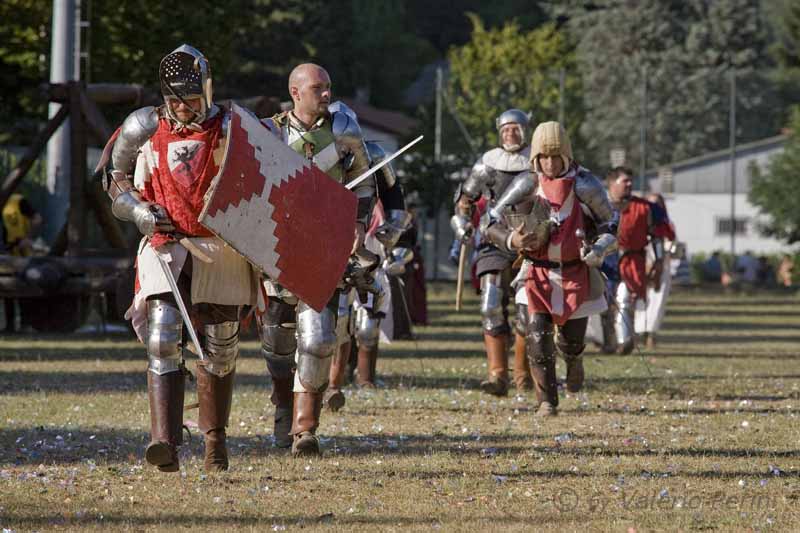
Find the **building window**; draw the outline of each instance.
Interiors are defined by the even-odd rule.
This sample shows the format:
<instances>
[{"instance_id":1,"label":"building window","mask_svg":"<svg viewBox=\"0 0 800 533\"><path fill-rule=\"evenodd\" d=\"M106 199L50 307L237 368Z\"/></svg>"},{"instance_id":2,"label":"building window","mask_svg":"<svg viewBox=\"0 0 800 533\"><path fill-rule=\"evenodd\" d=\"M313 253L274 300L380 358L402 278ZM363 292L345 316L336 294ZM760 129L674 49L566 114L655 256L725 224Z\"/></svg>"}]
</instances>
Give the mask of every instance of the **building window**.
<instances>
[{"instance_id":1,"label":"building window","mask_svg":"<svg viewBox=\"0 0 800 533\"><path fill-rule=\"evenodd\" d=\"M716 218L716 231L717 235L730 235L733 224L731 218ZM735 218L735 233L738 235L747 235L747 230L748 218Z\"/></svg>"}]
</instances>

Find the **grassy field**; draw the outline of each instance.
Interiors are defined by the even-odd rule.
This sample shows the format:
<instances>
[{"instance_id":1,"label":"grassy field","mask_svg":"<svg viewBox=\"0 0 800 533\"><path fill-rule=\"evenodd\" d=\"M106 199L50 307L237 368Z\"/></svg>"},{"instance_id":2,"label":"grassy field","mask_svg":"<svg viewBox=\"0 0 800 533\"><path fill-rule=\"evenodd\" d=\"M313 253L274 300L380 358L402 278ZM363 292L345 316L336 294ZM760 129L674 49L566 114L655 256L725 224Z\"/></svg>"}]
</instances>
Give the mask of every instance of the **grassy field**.
<instances>
[{"instance_id":1,"label":"grassy field","mask_svg":"<svg viewBox=\"0 0 800 533\"><path fill-rule=\"evenodd\" d=\"M149 428L143 347L124 335L32 336L0 338L0 527L3 531L192 530L202 531L363 530L645 531L652 530L798 530L800 518L800 298L789 294L763 293L740 295L687 291L674 294L658 349L629 357L603 356L590 347L586 356L587 386L579 395L562 394L560 417L544 420L533 418L534 395L494 399L476 390L485 370L475 296L468 297L462 314L452 312L453 286L441 285L430 289L431 326L418 329L418 342L397 342L383 349L378 369L384 386L375 391L346 390L348 405L337 414L324 411L320 430L326 454L320 459L293 460L286 452L272 447L269 385L255 339L245 342L239 366L229 435L232 469L226 473L206 476L201 465L201 438L195 430L190 444L183 448L180 474L161 474L142 463ZM190 427L197 412L186 412Z\"/></svg>"}]
</instances>

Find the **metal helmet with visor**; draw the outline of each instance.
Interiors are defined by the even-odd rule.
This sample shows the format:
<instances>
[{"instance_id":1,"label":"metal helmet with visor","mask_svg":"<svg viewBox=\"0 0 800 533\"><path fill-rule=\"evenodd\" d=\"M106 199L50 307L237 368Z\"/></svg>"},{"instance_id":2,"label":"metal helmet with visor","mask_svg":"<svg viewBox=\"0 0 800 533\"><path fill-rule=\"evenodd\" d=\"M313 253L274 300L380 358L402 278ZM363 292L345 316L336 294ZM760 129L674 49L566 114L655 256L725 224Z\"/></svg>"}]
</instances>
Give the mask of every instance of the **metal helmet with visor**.
<instances>
[{"instance_id":1,"label":"metal helmet with visor","mask_svg":"<svg viewBox=\"0 0 800 533\"><path fill-rule=\"evenodd\" d=\"M177 99L188 106L187 99L194 98L201 98L201 107L195 113L189 123L199 125L205 120L212 105L212 80L209 62L202 53L190 45L184 44L174 50L162 59L159 68L159 76L162 94L167 104L166 111L170 119L180 124L189 125L184 121L180 120L174 113L169 104L169 99Z\"/></svg>"}]
</instances>

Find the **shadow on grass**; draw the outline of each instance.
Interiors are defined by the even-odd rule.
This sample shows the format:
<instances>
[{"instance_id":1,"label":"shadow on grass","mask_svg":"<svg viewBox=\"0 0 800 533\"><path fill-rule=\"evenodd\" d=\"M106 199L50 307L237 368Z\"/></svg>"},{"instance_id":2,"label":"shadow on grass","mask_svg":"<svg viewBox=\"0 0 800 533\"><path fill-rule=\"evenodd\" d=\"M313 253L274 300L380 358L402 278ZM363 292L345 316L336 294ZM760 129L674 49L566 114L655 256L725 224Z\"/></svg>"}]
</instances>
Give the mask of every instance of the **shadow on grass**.
<instances>
[{"instance_id":1,"label":"shadow on grass","mask_svg":"<svg viewBox=\"0 0 800 533\"><path fill-rule=\"evenodd\" d=\"M529 442L554 442L555 435L548 433L526 434L519 433L491 435L481 435L479 440L469 435L436 434L410 434L402 436L379 434L328 437L322 435L323 459L339 456L357 457L374 454L399 456L427 456L439 453L480 457L489 460L499 456L513 456L536 452L545 456L594 457L669 457L673 456L711 458L784 459L800 459L800 450L761 450L737 448L708 448L680 447L655 450L638 446L615 448L600 448L595 444L580 444L583 440L598 441L602 435L589 433L578 435L573 442L563 446L534 444ZM71 431L67 428L41 428L0 429L0 465L78 464L91 461L99 468L115 469L119 463L137 463L142 461L144 448L149 440L149 433L124 429L97 428ZM227 441L232 463L246 463L250 457L285 456L287 460L291 460L287 450L273 447L271 435L247 437L229 436ZM182 447L180 454L184 462L189 456L202 457L202 437L193 431L191 440ZM546 475L546 471L530 474L538 476ZM792 477L800 477L800 472L791 472ZM565 476L575 476L572 471L561 474ZM446 472L440 472L438 477L446 477Z\"/></svg>"},{"instance_id":2,"label":"shadow on grass","mask_svg":"<svg viewBox=\"0 0 800 533\"><path fill-rule=\"evenodd\" d=\"M342 528L370 526L392 530L397 528L434 529L461 526L465 524L482 525L524 525L532 531L543 523L565 525L573 521L576 513L537 510L536 514L528 513L483 516L477 513L465 518L461 510L447 512L444 506L435 515L419 516L413 509L406 515L369 513L306 515L299 513L275 513L270 510L259 513L248 512L240 506L232 506L227 513L207 515L199 511L187 515L177 512L149 515L143 513L105 512L101 515L96 512L88 512L80 517L67 517L60 513L26 513L6 512L4 517L8 525L17 528L39 528L50 526L80 528L98 526L106 528L132 529L137 530L154 527L160 530L166 527L202 531L220 531L227 527L244 527L267 531L278 526L305 528L321 527Z\"/></svg>"}]
</instances>

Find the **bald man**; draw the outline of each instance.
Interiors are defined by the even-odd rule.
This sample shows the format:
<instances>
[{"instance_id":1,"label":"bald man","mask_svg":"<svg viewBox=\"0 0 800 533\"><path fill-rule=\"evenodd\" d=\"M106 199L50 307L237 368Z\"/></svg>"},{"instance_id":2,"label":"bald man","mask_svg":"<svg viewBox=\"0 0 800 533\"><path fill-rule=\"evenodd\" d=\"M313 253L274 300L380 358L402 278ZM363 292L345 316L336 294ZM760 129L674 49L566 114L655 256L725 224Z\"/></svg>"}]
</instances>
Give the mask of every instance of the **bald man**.
<instances>
[{"instance_id":1,"label":"bald man","mask_svg":"<svg viewBox=\"0 0 800 533\"><path fill-rule=\"evenodd\" d=\"M273 383L271 401L275 406L274 435L276 446L292 447L293 456L320 454L319 441L316 435L322 403L322 395L328 385L332 356L338 345L350 337L350 288L342 282L323 312L316 312L279 284L266 279L264 284L268 297L267 311L259 320L262 349ZM338 181L345 184L368 169L370 160L355 114L341 102L331 103L331 81L327 72L320 66L308 63L297 66L289 75L289 92L294 104L293 110L279 114L265 121L268 127L293 149ZM369 223L376 193L375 179L367 179L354 189L358 199L357 228L353 246L353 263L364 264L364 259L369 253L363 248L364 232ZM368 290L380 292L374 279L363 278Z\"/></svg>"}]
</instances>

